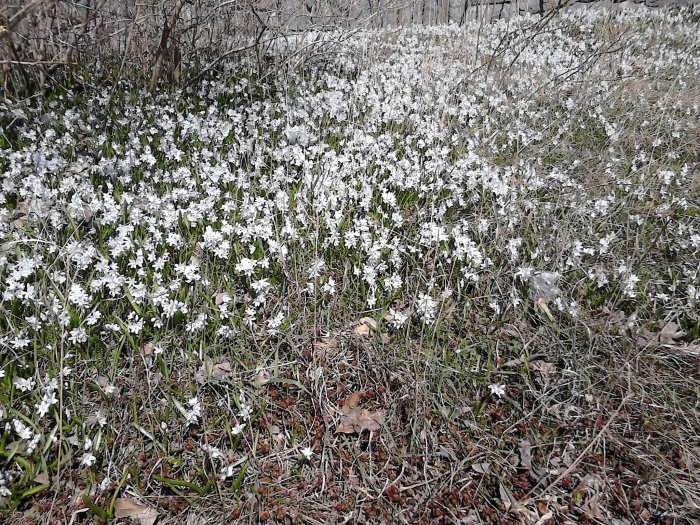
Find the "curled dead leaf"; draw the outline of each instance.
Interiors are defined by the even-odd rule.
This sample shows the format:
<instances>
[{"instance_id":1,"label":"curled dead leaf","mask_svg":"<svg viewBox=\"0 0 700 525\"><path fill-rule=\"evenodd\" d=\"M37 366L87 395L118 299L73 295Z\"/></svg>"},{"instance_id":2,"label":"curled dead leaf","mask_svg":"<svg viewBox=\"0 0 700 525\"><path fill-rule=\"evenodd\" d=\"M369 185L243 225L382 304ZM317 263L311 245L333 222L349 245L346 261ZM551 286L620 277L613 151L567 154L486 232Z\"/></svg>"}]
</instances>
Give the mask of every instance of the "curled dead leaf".
<instances>
[{"instance_id":1,"label":"curled dead leaf","mask_svg":"<svg viewBox=\"0 0 700 525\"><path fill-rule=\"evenodd\" d=\"M358 322L357 326L353 330L353 334L361 336L365 336L378 329L378 324L374 319L367 317L362 317Z\"/></svg>"},{"instance_id":2,"label":"curled dead leaf","mask_svg":"<svg viewBox=\"0 0 700 525\"><path fill-rule=\"evenodd\" d=\"M153 525L158 517L158 512L154 509L141 504L131 498L117 498L114 507L114 514L116 518L129 518L133 520L139 520L141 525Z\"/></svg>"},{"instance_id":3,"label":"curled dead leaf","mask_svg":"<svg viewBox=\"0 0 700 525\"><path fill-rule=\"evenodd\" d=\"M686 334L679 325L673 322L667 322L662 328L658 334L658 339L661 344L666 344L673 343L677 339L684 337Z\"/></svg>"},{"instance_id":4,"label":"curled dead leaf","mask_svg":"<svg viewBox=\"0 0 700 525\"><path fill-rule=\"evenodd\" d=\"M154 347L155 347L152 341L142 344L141 348L142 354L145 356L152 356L154 351Z\"/></svg>"},{"instance_id":5,"label":"curled dead leaf","mask_svg":"<svg viewBox=\"0 0 700 525\"><path fill-rule=\"evenodd\" d=\"M555 366L551 363L541 360L530 361L530 367L539 372L544 376L548 376L555 372L556 370Z\"/></svg>"},{"instance_id":6,"label":"curled dead leaf","mask_svg":"<svg viewBox=\"0 0 700 525\"><path fill-rule=\"evenodd\" d=\"M215 365L212 370L212 377L216 379L222 379L230 375L232 369L230 362L226 361L226 362L219 363Z\"/></svg>"},{"instance_id":7,"label":"curled dead leaf","mask_svg":"<svg viewBox=\"0 0 700 525\"><path fill-rule=\"evenodd\" d=\"M365 409L357 408L353 408L341 417L341 421L336 429L336 433L360 433L365 430L376 431L380 429L384 421L384 417L381 411L371 412Z\"/></svg>"},{"instance_id":8,"label":"curled dead leaf","mask_svg":"<svg viewBox=\"0 0 700 525\"><path fill-rule=\"evenodd\" d=\"M520 457L520 465L523 469L530 470L532 465L531 445L529 441L525 439L520 441L518 446Z\"/></svg>"},{"instance_id":9,"label":"curled dead leaf","mask_svg":"<svg viewBox=\"0 0 700 525\"><path fill-rule=\"evenodd\" d=\"M338 343L336 339L330 338L321 338L315 341L313 345L315 353L320 356L325 355L331 355L336 352L338 347Z\"/></svg>"},{"instance_id":10,"label":"curled dead leaf","mask_svg":"<svg viewBox=\"0 0 700 525\"><path fill-rule=\"evenodd\" d=\"M225 302L230 300L231 298L229 295L223 292L220 292L216 294L215 299L215 306L219 307L219 306Z\"/></svg>"},{"instance_id":11,"label":"curled dead leaf","mask_svg":"<svg viewBox=\"0 0 700 525\"><path fill-rule=\"evenodd\" d=\"M482 474L489 474L491 469L491 463L489 462L485 462L481 463L478 463L472 464L471 468L476 472Z\"/></svg>"},{"instance_id":12,"label":"curled dead leaf","mask_svg":"<svg viewBox=\"0 0 700 525\"><path fill-rule=\"evenodd\" d=\"M544 313L546 314L549 320L553 322L554 321L554 317L551 312L545 300L546 299L540 298L536 300L536 306Z\"/></svg>"},{"instance_id":13,"label":"curled dead leaf","mask_svg":"<svg viewBox=\"0 0 700 525\"><path fill-rule=\"evenodd\" d=\"M260 387L265 385L270 382L271 376L270 372L266 369L258 367L256 370L256 377L254 383L256 387Z\"/></svg>"},{"instance_id":14,"label":"curled dead leaf","mask_svg":"<svg viewBox=\"0 0 700 525\"><path fill-rule=\"evenodd\" d=\"M499 492L500 498L504 505L507 511L512 506L517 503L516 499L508 488L501 482L499 485Z\"/></svg>"},{"instance_id":15,"label":"curled dead leaf","mask_svg":"<svg viewBox=\"0 0 700 525\"><path fill-rule=\"evenodd\" d=\"M344 403L342 413L346 413L355 408L360 404L361 400L361 395L357 392L356 392L347 397Z\"/></svg>"}]
</instances>

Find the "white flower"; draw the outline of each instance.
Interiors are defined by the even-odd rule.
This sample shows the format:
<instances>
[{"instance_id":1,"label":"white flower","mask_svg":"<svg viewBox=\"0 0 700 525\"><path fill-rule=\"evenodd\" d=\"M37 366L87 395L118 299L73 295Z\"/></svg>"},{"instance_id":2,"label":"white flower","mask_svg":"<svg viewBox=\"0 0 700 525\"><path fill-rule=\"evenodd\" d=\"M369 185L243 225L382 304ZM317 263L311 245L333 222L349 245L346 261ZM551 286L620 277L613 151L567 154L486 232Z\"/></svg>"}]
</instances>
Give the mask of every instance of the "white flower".
<instances>
[{"instance_id":1,"label":"white flower","mask_svg":"<svg viewBox=\"0 0 700 525\"><path fill-rule=\"evenodd\" d=\"M322 290L324 293L328 293L330 295L335 295L336 291L336 281L332 278L329 277L328 281L322 286Z\"/></svg>"},{"instance_id":2,"label":"white flower","mask_svg":"<svg viewBox=\"0 0 700 525\"><path fill-rule=\"evenodd\" d=\"M422 315L423 322L427 324L431 324L435 320L435 316L436 312L437 302L428 295L423 293L420 293L416 308L417 312Z\"/></svg>"},{"instance_id":3,"label":"white flower","mask_svg":"<svg viewBox=\"0 0 700 525\"><path fill-rule=\"evenodd\" d=\"M31 377L26 379L17 377L14 382L14 386L19 390L23 392L30 391L32 390L35 384L35 380Z\"/></svg>"},{"instance_id":4,"label":"white flower","mask_svg":"<svg viewBox=\"0 0 700 525\"><path fill-rule=\"evenodd\" d=\"M391 324L393 328L398 329L402 327L410 317L401 312L391 308L389 311L389 315L392 317Z\"/></svg>"},{"instance_id":5,"label":"white flower","mask_svg":"<svg viewBox=\"0 0 700 525\"><path fill-rule=\"evenodd\" d=\"M499 384L492 384L488 386L491 392L491 393L499 397L500 399L505 393L505 388L503 385Z\"/></svg>"},{"instance_id":6,"label":"white flower","mask_svg":"<svg viewBox=\"0 0 700 525\"><path fill-rule=\"evenodd\" d=\"M302 455L306 460L310 460L313 454L313 451L311 447L306 447L301 449L301 451L300 451Z\"/></svg>"},{"instance_id":7,"label":"white flower","mask_svg":"<svg viewBox=\"0 0 700 525\"><path fill-rule=\"evenodd\" d=\"M185 412L185 416L187 420L188 425L196 424L201 416L201 405L197 397L195 397L188 400L188 403L192 409Z\"/></svg>"},{"instance_id":8,"label":"white flower","mask_svg":"<svg viewBox=\"0 0 700 525\"><path fill-rule=\"evenodd\" d=\"M284 320L284 313L280 311L280 312L277 313L275 317L269 319L267 322L268 327L273 330L279 328L282 324Z\"/></svg>"},{"instance_id":9,"label":"white flower","mask_svg":"<svg viewBox=\"0 0 700 525\"><path fill-rule=\"evenodd\" d=\"M80 466L83 467L89 467L95 464L96 460L96 457L92 454L88 452L87 452L81 457Z\"/></svg>"},{"instance_id":10,"label":"white flower","mask_svg":"<svg viewBox=\"0 0 700 525\"><path fill-rule=\"evenodd\" d=\"M220 472L220 478L222 481L233 476L235 466L233 465L228 465L224 467L223 466Z\"/></svg>"},{"instance_id":11,"label":"white flower","mask_svg":"<svg viewBox=\"0 0 700 525\"><path fill-rule=\"evenodd\" d=\"M242 258L240 262L235 266L235 271L246 275L251 276L254 271L257 264L256 260L248 258Z\"/></svg>"},{"instance_id":12,"label":"white flower","mask_svg":"<svg viewBox=\"0 0 700 525\"><path fill-rule=\"evenodd\" d=\"M21 421L17 419L13 419L13 423L15 430L15 432L19 438L26 441L32 439L33 433L30 428L30 427L26 425Z\"/></svg>"},{"instance_id":13,"label":"white flower","mask_svg":"<svg viewBox=\"0 0 700 525\"><path fill-rule=\"evenodd\" d=\"M252 413L252 409L247 405L243 404L239 413L238 416L239 417L245 421L249 420Z\"/></svg>"},{"instance_id":14,"label":"white flower","mask_svg":"<svg viewBox=\"0 0 700 525\"><path fill-rule=\"evenodd\" d=\"M205 443L200 445L201 449L212 458L224 460L224 455L219 448Z\"/></svg>"},{"instance_id":15,"label":"white flower","mask_svg":"<svg viewBox=\"0 0 700 525\"><path fill-rule=\"evenodd\" d=\"M90 301L90 297L83 289L80 285L75 283L71 285L68 297L69 301L73 304L79 308L84 308L89 305Z\"/></svg>"},{"instance_id":16,"label":"white flower","mask_svg":"<svg viewBox=\"0 0 700 525\"><path fill-rule=\"evenodd\" d=\"M319 277L320 277L321 273L325 266L325 262L321 259L318 259L311 264L309 268L308 273L309 279L313 279Z\"/></svg>"}]
</instances>

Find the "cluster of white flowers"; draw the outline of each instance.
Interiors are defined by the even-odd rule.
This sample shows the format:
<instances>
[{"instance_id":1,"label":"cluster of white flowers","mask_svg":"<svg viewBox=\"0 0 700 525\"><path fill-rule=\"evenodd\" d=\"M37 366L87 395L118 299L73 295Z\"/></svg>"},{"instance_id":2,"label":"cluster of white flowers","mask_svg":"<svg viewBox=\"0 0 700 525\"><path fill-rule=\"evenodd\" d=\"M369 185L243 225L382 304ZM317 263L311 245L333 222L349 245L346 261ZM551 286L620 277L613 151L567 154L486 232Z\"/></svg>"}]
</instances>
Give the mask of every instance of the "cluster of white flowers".
<instances>
[{"instance_id":1,"label":"cluster of white flowers","mask_svg":"<svg viewBox=\"0 0 700 525\"><path fill-rule=\"evenodd\" d=\"M421 321L430 330L452 303L479 305L491 315L526 315L521 307L529 277L544 271L559 274L561 293L548 307L577 320L590 292L624 297L640 317L692 311L700 301L700 220L697 198L698 161L686 137L698 136L699 101L664 89L663 78L672 77L682 86L695 81L700 64L697 46L682 52L676 42L695 42L698 25L684 9L664 13L643 9L620 12L604 23L645 29L628 32L624 53L600 52L602 12L563 12L546 31L531 39L529 18L489 26L439 27L357 33L329 67L310 66L303 73L284 70L269 80L275 89L265 97L249 97L249 81L205 83L174 98L136 93L132 102L123 102L118 120L100 112L112 90L86 94L79 109L56 101L31 107L12 148L0 148L0 287L3 312L13 312L0 320L0 370L10 373L18 412L35 419L36 429L13 416L3 427L35 451L64 387L56 379L39 381L47 372L31 350L57 343L81 357L97 344L112 348L132 339L166 340L176 328L183 347L227 343L236 334L273 336L295 323L295 313L314 301L322 308L345 303L383 310L395 329ZM464 57L472 49L504 61L495 81L492 67L481 72ZM182 411L188 426L202 421L202 401L193 396ZM253 410L241 396L234 434L244 432ZM619 88L617 70L642 81L630 90ZM85 444L81 465L93 466L97 445ZM506 31L517 55L499 49ZM639 97L654 99L654 111L645 111ZM100 117L111 125L92 126Z\"/></svg>"}]
</instances>

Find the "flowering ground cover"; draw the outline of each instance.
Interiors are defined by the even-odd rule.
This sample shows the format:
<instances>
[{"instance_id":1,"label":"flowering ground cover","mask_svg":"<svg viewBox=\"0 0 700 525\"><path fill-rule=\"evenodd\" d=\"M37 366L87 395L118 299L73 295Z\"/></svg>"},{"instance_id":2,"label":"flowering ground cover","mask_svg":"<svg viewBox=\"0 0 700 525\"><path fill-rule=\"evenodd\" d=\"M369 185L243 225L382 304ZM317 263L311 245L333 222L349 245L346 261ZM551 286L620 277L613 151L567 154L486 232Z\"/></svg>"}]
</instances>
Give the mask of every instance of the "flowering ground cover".
<instances>
[{"instance_id":1,"label":"flowering ground cover","mask_svg":"<svg viewBox=\"0 0 700 525\"><path fill-rule=\"evenodd\" d=\"M186 90L153 96L125 83L52 92L30 101L20 121L3 121L0 149L0 502L5 523L358 523L690 523L700 509L700 168L700 16L696 9L579 11L479 25L358 32L294 68L282 63L262 80L245 64L231 64Z\"/></svg>"}]
</instances>

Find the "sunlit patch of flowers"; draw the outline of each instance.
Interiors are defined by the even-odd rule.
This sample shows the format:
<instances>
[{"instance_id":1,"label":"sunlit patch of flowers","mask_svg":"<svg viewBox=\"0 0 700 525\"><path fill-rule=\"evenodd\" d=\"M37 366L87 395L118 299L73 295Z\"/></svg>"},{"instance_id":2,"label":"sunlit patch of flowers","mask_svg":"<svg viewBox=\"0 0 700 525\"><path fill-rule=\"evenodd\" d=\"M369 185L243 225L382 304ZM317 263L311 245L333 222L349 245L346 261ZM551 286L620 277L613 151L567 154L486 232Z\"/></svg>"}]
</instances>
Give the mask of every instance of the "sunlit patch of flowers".
<instances>
[{"instance_id":1,"label":"sunlit patch of flowers","mask_svg":"<svg viewBox=\"0 0 700 525\"><path fill-rule=\"evenodd\" d=\"M394 330L439 330L443 312L466 305L493 320L505 314L527 316L528 281L539 272L561 275L560 294L548 306L569 322L578 323L590 305L614 301L639 319L691 314L700 300L700 219L698 213L698 145L700 114L697 80L700 54L689 47L699 32L684 10L666 13L641 9L619 12L611 23L620 31L631 27L623 53L602 53L601 12L570 12L553 21L553 29L530 38L531 18L483 27L442 27L357 34L329 67L311 65L305 72L281 71L268 91L255 94L247 79L212 80L172 96L117 89L117 118L104 112L111 89L88 94L75 106L70 95L37 103L11 146L0 150L0 371L3 434L21 443L23 458L45 448L61 413L67 421L81 406L77 381L97 383L106 412L132 356L145 341L177 341L177 345L158 344L152 358L164 363L186 354L204 360L204 350L228 348L236 337L255 339L311 326L311 308L339 312L325 318L342 323L341 311L382 310ZM201 425L210 409L202 393L182 392L179 423L185 428ZM82 468L99 468L105 445L86 436L75 462ZM256 409L242 396L230 418L232 436L243 434ZM221 463L221 478L231 477L235 469L210 444L202 450ZM492 66L480 68L470 50L478 49L486 56L499 58ZM10 495L11 476L0 476L0 496ZM668 91L665 76L673 76L686 91ZM512 32L507 52L499 48L504 32ZM501 385L489 385L498 398L506 393ZM313 451L307 447L300 452L308 461Z\"/></svg>"}]
</instances>

